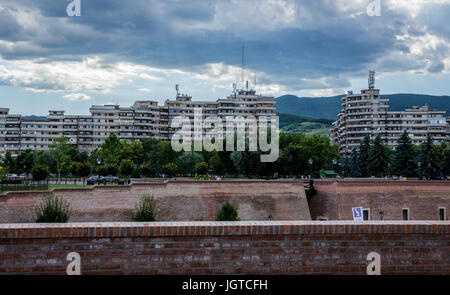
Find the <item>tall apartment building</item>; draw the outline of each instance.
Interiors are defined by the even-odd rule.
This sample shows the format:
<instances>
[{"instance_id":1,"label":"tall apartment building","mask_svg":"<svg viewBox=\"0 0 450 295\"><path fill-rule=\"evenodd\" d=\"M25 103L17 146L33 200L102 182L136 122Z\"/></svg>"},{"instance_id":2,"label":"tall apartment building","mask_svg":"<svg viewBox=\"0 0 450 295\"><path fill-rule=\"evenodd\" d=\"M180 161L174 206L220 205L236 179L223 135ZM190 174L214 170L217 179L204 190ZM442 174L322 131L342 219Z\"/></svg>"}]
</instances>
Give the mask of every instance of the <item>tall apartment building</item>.
<instances>
[{"instance_id":1,"label":"tall apartment building","mask_svg":"<svg viewBox=\"0 0 450 295\"><path fill-rule=\"evenodd\" d=\"M121 140L138 141L150 137L161 139L169 139L181 128L171 128L172 120L178 116L184 116L190 119L192 123L191 132L195 131L193 125L195 108L202 109L202 120L209 116L217 116L223 123L225 129L226 116L242 116L244 120L250 116L257 118L264 116L268 117L275 116L275 97L257 95L254 90L238 90L226 98L215 101L193 101L191 96L177 94L176 100L166 100L164 106L159 106L156 101L137 101L130 107L122 107L118 105L93 105L90 109L90 115L67 115L61 110L51 110L46 117L27 117L9 114L9 109L0 107L0 156L9 151L14 156L27 149L36 150L47 150L55 138L66 136L71 144L75 145L79 150L89 153L100 146L109 135L115 133ZM205 135L213 126L206 128L201 124L201 134ZM218 137L224 135L219 133Z\"/></svg>"},{"instance_id":2,"label":"tall apartment building","mask_svg":"<svg viewBox=\"0 0 450 295\"><path fill-rule=\"evenodd\" d=\"M354 94L350 91L342 100L343 109L337 116L337 120L332 124L331 133L331 141L339 145L339 152L342 154L349 154L353 149L358 147L365 136L369 136L372 140L378 135L382 138L383 143L391 147L395 147L401 134L406 130L411 139L414 144L422 144L426 139L429 133L436 144L441 142L450 140L450 118L446 118L446 111L440 110L432 110L427 106L414 106L403 111L388 111L389 107L389 98L382 99L380 95L380 90L373 88L373 81L369 85L369 89L362 90L360 94Z\"/></svg>"}]
</instances>

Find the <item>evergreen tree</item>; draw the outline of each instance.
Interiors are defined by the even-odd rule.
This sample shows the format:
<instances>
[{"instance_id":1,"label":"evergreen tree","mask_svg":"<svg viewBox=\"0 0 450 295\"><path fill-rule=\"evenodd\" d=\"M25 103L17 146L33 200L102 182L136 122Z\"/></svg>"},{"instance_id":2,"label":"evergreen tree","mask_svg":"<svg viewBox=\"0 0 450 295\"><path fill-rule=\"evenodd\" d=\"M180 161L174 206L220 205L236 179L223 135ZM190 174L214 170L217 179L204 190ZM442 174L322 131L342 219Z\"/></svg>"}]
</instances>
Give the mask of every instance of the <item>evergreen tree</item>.
<instances>
[{"instance_id":1,"label":"evergreen tree","mask_svg":"<svg viewBox=\"0 0 450 295\"><path fill-rule=\"evenodd\" d=\"M383 144L379 135L375 139L375 140L371 148L369 153L368 166L368 170L371 175L378 177L382 177L386 175L388 171L388 166L390 162L389 156L388 152L386 148ZM360 164L363 165L363 163Z\"/></svg>"},{"instance_id":2,"label":"evergreen tree","mask_svg":"<svg viewBox=\"0 0 450 295\"><path fill-rule=\"evenodd\" d=\"M433 140L429 133L427 136L427 140L421 145L420 152L419 160L421 161L421 168L423 175L430 179L435 179L439 178L441 171L441 156L437 147L433 144Z\"/></svg>"},{"instance_id":3,"label":"evergreen tree","mask_svg":"<svg viewBox=\"0 0 450 295\"><path fill-rule=\"evenodd\" d=\"M416 156L415 150L410 138L405 130L399 139L394 155L393 168L394 173L400 176L405 176L410 177L415 176L417 171Z\"/></svg>"},{"instance_id":4,"label":"evergreen tree","mask_svg":"<svg viewBox=\"0 0 450 295\"><path fill-rule=\"evenodd\" d=\"M361 177L362 175L360 164L359 153L357 149L356 148L352 151L351 155L349 155L344 158L343 165L343 173L345 177Z\"/></svg>"},{"instance_id":5,"label":"evergreen tree","mask_svg":"<svg viewBox=\"0 0 450 295\"><path fill-rule=\"evenodd\" d=\"M369 175L369 169L368 171L369 163L369 159L371 146L372 146L370 138L367 134L363 140L360 144L359 151L359 162L361 173L363 177L368 177Z\"/></svg>"}]
</instances>

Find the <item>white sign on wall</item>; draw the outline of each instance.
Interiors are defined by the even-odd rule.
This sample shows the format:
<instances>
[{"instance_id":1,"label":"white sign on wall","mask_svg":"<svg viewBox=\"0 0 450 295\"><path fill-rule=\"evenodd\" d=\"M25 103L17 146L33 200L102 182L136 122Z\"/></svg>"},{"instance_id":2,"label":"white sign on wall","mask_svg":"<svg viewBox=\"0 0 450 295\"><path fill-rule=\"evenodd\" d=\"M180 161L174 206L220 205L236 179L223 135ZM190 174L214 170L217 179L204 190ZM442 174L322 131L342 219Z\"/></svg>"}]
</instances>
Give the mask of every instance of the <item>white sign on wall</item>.
<instances>
[{"instance_id":1,"label":"white sign on wall","mask_svg":"<svg viewBox=\"0 0 450 295\"><path fill-rule=\"evenodd\" d=\"M353 207L352 209L353 217L354 221L363 221L363 208L361 207Z\"/></svg>"}]
</instances>

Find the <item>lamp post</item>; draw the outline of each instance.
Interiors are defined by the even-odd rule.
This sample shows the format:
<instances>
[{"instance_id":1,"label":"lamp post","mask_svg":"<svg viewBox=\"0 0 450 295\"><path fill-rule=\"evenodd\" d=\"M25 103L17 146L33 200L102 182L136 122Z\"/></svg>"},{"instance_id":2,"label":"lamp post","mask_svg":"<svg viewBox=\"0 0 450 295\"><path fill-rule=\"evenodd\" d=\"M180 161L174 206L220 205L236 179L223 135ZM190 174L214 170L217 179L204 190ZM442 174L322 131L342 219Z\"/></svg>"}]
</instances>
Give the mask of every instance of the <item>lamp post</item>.
<instances>
[{"instance_id":1,"label":"lamp post","mask_svg":"<svg viewBox=\"0 0 450 295\"><path fill-rule=\"evenodd\" d=\"M428 162L428 180L431 180L431 164L432 163Z\"/></svg>"},{"instance_id":2,"label":"lamp post","mask_svg":"<svg viewBox=\"0 0 450 295\"><path fill-rule=\"evenodd\" d=\"M422 175L421 170L421 164L422 164L420 160L418 163L418 168L419 176L418 174L419 178L419 180L422 178L421 175L422 177L421 173Z\"/></svg>"},{"instance_id":3,"label":"lamp post","mask_svg":"<svg viewBox=\"0 0 450 295\"><path fill-rule=\"evenodd\" d=\"M311 173L310 178L313 178L313 160L311 157L308 161L308 162L310 166Z\"/></svg>"}]
</instances>

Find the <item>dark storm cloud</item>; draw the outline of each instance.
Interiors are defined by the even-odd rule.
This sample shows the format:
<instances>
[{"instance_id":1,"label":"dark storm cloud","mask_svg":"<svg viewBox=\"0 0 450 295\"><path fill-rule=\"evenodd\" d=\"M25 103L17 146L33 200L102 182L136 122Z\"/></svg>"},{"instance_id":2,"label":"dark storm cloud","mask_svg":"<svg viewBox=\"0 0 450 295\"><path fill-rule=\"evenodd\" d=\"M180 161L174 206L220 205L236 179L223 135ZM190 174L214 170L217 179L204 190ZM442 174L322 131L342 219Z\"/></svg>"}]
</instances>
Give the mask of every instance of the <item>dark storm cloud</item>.
<instances>
[{"instance_id":1,"label":"dark storm cloud","mask_svg":"<svg viewBox=\"0 0 450 295\"><path fill-rule=\"evenodd\" d=\"M0 15L0 40L17 42L12 45L0 45L0 55L5 59L43 58L47 60L80 59L87 55L107 55L112 59L120 59L163 68L187 69L210 63L224 63L230 65L240 66L241 45L247 45L247 66L254 70L272 74L276 82L301 87L300 79L328 77L337 85L348 85L348 80L338 76L344 74L365 73L379 58L381 68L385 70L407 70L421 68L434 52L428 52L423 60L415 60L410 54L408 41L397 40L397 36L407 34L418 37L425 35L427 27L436 35L449 39L449 26L441 26L448 23L449 5L431 5L414 20L403 10L384 10L381 17L368 17L365 12L366 4L353 6L343 11L339 1L294 1L290 3L294 16L290 23L285 20L286 15L276 11L270 12L271 6L261 8L261 13L266 13L265 18L255 22L251 9L245 10L241 3L230 1L138 1L104 0L92 1L82 0L82 16L69 18L65 10L68 2L64 0L27 1L23 0L5 0ZM21 27L20 20L14 18L13 11L27 12L40 22L39 27L33 29ZM448 55L448 47L442 47L439 54L427 69L431 72L440 72L445 68L441 60ZM215 19L220 15L232 15L226 21L216 24ZM258 0L247 7L258 4ZM17 13L16 17L26 17Z\"/></svg>"}]
</instances>

